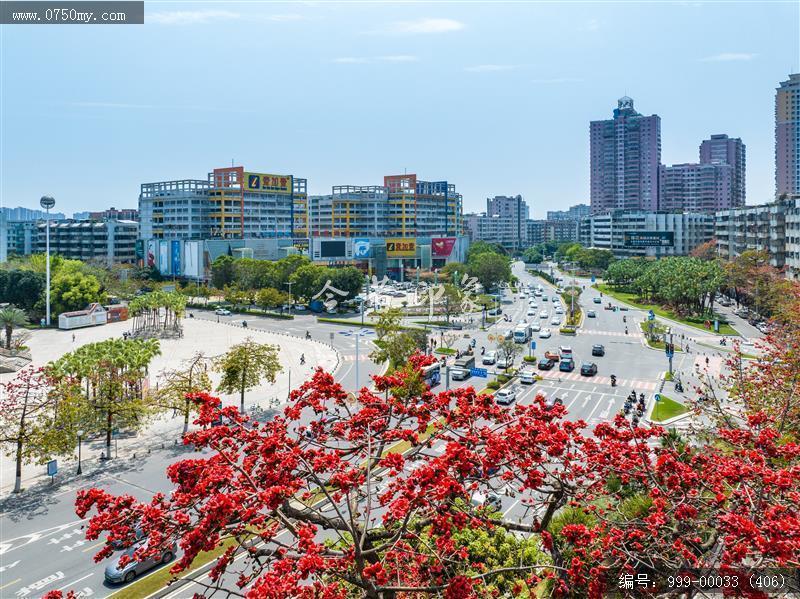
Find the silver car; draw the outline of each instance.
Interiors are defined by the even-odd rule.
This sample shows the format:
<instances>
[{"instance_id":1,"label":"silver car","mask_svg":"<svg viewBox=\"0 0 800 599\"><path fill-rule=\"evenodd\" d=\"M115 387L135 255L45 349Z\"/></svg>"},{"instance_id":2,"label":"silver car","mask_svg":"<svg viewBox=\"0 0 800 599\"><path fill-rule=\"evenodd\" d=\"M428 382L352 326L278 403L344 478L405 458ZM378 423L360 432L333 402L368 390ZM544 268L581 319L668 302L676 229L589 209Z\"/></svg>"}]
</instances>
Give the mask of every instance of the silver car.
<instances>
[{"instance_id":1,"label":"silver car","mask_svg":"<svg viewBox=\"0 0 800 599\"><path fill-rule=\"evenodd\" d=\"M110 563L105 567L105 580L111 584L128 583L133 581L136 576L140 575L160 565L165 564L173 559L177 550L177 544L173 542L172 545L162 551L160 555L154 558L148 558L140 562L133 561L133 556L136 550L141 547L141 543L135 545L123 551ZM124 567L120 566L120 559L126 555L130 558Z\"/></svg>"}]
</instances>

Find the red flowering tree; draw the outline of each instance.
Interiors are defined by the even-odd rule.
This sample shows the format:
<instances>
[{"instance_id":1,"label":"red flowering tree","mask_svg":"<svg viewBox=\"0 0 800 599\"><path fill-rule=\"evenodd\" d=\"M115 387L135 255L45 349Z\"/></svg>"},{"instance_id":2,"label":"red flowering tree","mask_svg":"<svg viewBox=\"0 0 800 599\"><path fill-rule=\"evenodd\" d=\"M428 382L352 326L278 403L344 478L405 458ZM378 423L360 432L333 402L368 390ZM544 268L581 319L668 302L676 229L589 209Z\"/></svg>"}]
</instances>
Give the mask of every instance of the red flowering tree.
<instances>
[{"instance_id":1,"label":"red flowering tree","mask_svg":"<svg viewBox=\"0 0 800 599\"><path fill-rule=\"evenodd\" d=\"M167 543L177 539L183 554L171 570L176 574L188 568L201 552L225 548L213 565L206 595L221 587L231 594L252 597L420 597L435 593L452 598L498 595L498 579L511 580L513 595L532 594L535 586L560 596L602 596L623 572L644 569L662 584L678 567L732 568L772 565L797 565L800 543L798 446L782 442L767 418L752 418L738 427L718 431L718 443L701 447L666 435L661 428L633 428L622 418L585 433L583 423L566 420L563 406L545 407L543 400L510 409L498 407L491 396L467 388L431 394L418 370L432 359L415 355L405 369L387 377L375 377L375 391L363 390L354 402L329 374L319 371L296 392L282 416L264 424L254 423L207 395L197 395L200 430L187 434L184 441L204 451L203 456L173 464L167 473L176 486L170 496L158 495L147 503L95 489L79 493L77 512L82 517L94 511L86 536L93 540L105 533L107 543L95 559L111 555L111 542L134 543L138 528L150 538L136 557L159 554ZM509 531L534 541L543 551L526 546L508 562L479 558L478 544L467 530L499 539ZM494 493L511 495L519 507L509 519L474 499Z\"/></svg>"}]
</instances>

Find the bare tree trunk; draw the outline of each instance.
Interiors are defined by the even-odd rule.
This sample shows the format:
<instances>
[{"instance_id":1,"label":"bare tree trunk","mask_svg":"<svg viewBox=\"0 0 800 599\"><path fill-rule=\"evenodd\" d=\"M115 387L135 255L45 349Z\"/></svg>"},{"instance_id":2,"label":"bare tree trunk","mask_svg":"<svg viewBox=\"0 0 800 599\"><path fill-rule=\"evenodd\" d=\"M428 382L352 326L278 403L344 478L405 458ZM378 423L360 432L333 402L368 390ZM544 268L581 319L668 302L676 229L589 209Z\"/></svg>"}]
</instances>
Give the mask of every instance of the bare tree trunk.
<instances>
[{"instance_id":1,"label":"bare tree trunk","mask_svg":"<svg viewBox=\"0 0 800 599\"><path fill-rule=\"evenodd\" d=\"M22 460L22 455L23 443L22 436L21 434L17 441L16 456L16 467L14 493L20 493L21 491Z\"/></svg>"}]
</instances>

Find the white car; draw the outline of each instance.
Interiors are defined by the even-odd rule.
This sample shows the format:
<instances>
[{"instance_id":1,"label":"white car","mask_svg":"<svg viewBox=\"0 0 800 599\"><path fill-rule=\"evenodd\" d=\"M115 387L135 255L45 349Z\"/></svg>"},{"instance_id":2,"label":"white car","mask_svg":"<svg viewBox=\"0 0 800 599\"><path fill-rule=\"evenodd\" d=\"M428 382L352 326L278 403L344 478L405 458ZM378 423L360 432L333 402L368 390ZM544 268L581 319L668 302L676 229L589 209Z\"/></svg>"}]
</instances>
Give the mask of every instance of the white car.
<instances>
[{"instance_id":1,"label":"white car","mask_svg":"<svg viewBox=\"0 0 800 599\"><path fill-rule=\"evenodd\" d=\"M561 320L559 317L555 316L551 319L550 324L553 326L558 326L561 324Z\"/></svg>"},{"instance_id":2,"label":"white car","mask_svg":"<svg viewBox=\"0 0 800 599\"><path fill-rule=\"evenodd\" d=\"M561 315L559 314L563 314L563 309L559 306L557 306L555 310L555 313Z\"/></svg>"},{"instance_id":3,"label":"white car","mask_svg":"<svg viewBox=\"0 0 800 599\"><path fill-rule=\"evenodd\" d=\"M217 315L223 316L227 316L231 315L231 311L223 308L218 308L213 312Z\"/></svg>"},{"instance_id":4,"label":"white car","mask_svg":"<svg viewBox=\"0 0 800 599\"><path fill-rule=\"evenodd\" d=\"M534 316L536 313L534 308L529 308L529 309L526 314L528 316Z\"/></svg>"},{"instance_id":5,"label":"white car","mask_svg":"<svg viewBox=\"0 0 800 599\"><path fill-rule=\"evenodd\" d=\"M534 332L539 332L541 329L541 325L539 321L537 321L531 324L531 330Z\"/></svg>"},{"instance_id":6,"label":"white car","mask_svg":"<svg viewBox=\"0 0 800 599\"><path fill-rule=\"evenodd\" d=\"M543 328L539 333L539 338L550 338L552 333L550 328Z\"/></svg>"},{"instance_id":7,"label":"white car","mask_svg":"<svg viewBox=\"0 0 800 599\"><path fill-rule=\"evenodd\" d=\"M543 310L539 313L539 317L543 319L545 319L549 317L549 314L547 310Z\"/></svg>"},{"instance_id":8,"label":"white car","mask_svg":"<svg viewBox=\"0 0 800 599\"><path fill-rule=\"evenodd\" d=\"M513 358L510 356L503 356L502 358L498 358L496 365L499 368L505 369L510 368L513 364Z\"/></svg>"},{"instance_id":9,"label":"white car","mask_svg":"<svg viewBox=\"0 0 800 599\"><path fill-rule=\"evenodd\" d=\"M507 388L496 391L494 396L497 404L502 405L510 405L516 398L516 391Z\"/></svg>"},{"instance_id":10,"label":"white car","mask_svg":"<svg viewBox=\"0 0 800 599\"><path fill-rule=\"evenodd\" d=\"M489 351L482 357L482 363L485 365L490 365L495 364L497 359L497 355L495 351Z\"/></svg>"}]
</instances>

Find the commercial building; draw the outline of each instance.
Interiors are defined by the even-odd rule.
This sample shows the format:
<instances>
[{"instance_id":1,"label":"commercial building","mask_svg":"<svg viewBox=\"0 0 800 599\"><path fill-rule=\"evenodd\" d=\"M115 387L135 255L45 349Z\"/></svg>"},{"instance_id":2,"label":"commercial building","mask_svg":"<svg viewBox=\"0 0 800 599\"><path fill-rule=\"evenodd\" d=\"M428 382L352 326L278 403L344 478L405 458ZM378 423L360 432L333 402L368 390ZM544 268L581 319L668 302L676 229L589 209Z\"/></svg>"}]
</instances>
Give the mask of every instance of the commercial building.
<instances>
[{"instance_id":1,"label":"commercial building","mask_svg":"<svg viewBox=\"0 0 800 599\"><path fill-rule=\"evenodd\" d=\"M115 264L134 264L136 260L136 246L138 235L138 225L135 221L109 220L103 222L63 220L50 223L50 252L66 258L98 263L108 266ZM40 221L37 225L36 242L34 246L34 253L44 253L46 249L46 224Z\"/></svg>"},{"instance_id":2,"label":"commercial building","mask_svg":"<svg viewBox=\"0 0 800 599\"><path fill-rule=\"evenodd\" d=\"M584 246L611 250L616 258L639 257L662 257L687 255L696 247L711 240L714 235L714 216L710 214L696 213L688 213L616 210L601 214L594 214L581 220L579 226L579 240Z\"/></svg>"},{"instance_id":3,"label":"commercial building","mask_svg":"<svg viewBox=\"0 0 800 599\"><path fill-rule=\"evenodd\" d=\"M591 215L591 207L587 204L578 204L570 207L565 211L547 211L547 221L564 220L572 220L577 221L586 216Z\"/></svg>"},{"instance_id":4,"label":"commercial building","mask_svg":"<svg viewBox=\"0 0 800 599\"><path fill-rule=\"evenodd\" d=\"M389 236L390 229L388 192L384 186L363 186L341 185L332 187L332 193L328 195L313 196L309 197L312 237L373 237Z\"/></svg>"},{"instance_id":5,"label":"commercial building","mask_svg":"<svg viewBox=\"0 0 800 599\"><path fill-rule=\"evenodd\" d=\"M101 211L93 211L88 213L88 220L97 220L99 221L109 219L118 220L139 221L139 210L134 208L121 209L117 209L114 207Z\"/></svg>"},{"instance_id":6,"label":"commercial building","mask_svg":"<svg viewBox=\"0 0 800 599\"><path fill-rule=\"evenodd\" d=\"M250 172L240 166L214 169L205 180L188 179L141 184L139 207L142 239L204 239L291 238L295 236L307 236L308 209L307 180L290 175L278 175Z\"/></svg>"},{"instance_id":7,"label":"commercial building","mask_svg":"<svg viewBox=\"0 0 800 599\"><path fill-rule=\"evenodd\" d=\"M789 74L789 79L780 83L775 95L775 131L776 197L786 194L791 195L800 194L800 73Z\"/></svg>"},{"instance_id":8,"label":"commercial building","mask_svg":"<svg viewBox=\"0 0 800 599\"><path fill-rule=\"evenodd\" d=\"M656 115L646 116L639 114L634 108L633 100L626 96L619 100L612 119L590 122L590 183L591 195L590 200L592 213L599 213L611 210L640 210L657 211L659 203L659 172L661 153L660 117Z\"/></svg>"},{"instance_id":9,"label":"commercial building","mask_svg":"<svg viewBox=\"0 0 800 599\"><path fill-rule=\"evenodd\" d=\"M732 259L749 250L768 252L771 266L781 269L785 268L787 276L795 279L800 277L800 195L781 198L771 203L716 212L715 218L715 234L719 256L728 259Z\"/></svg>"}]
</instances>

